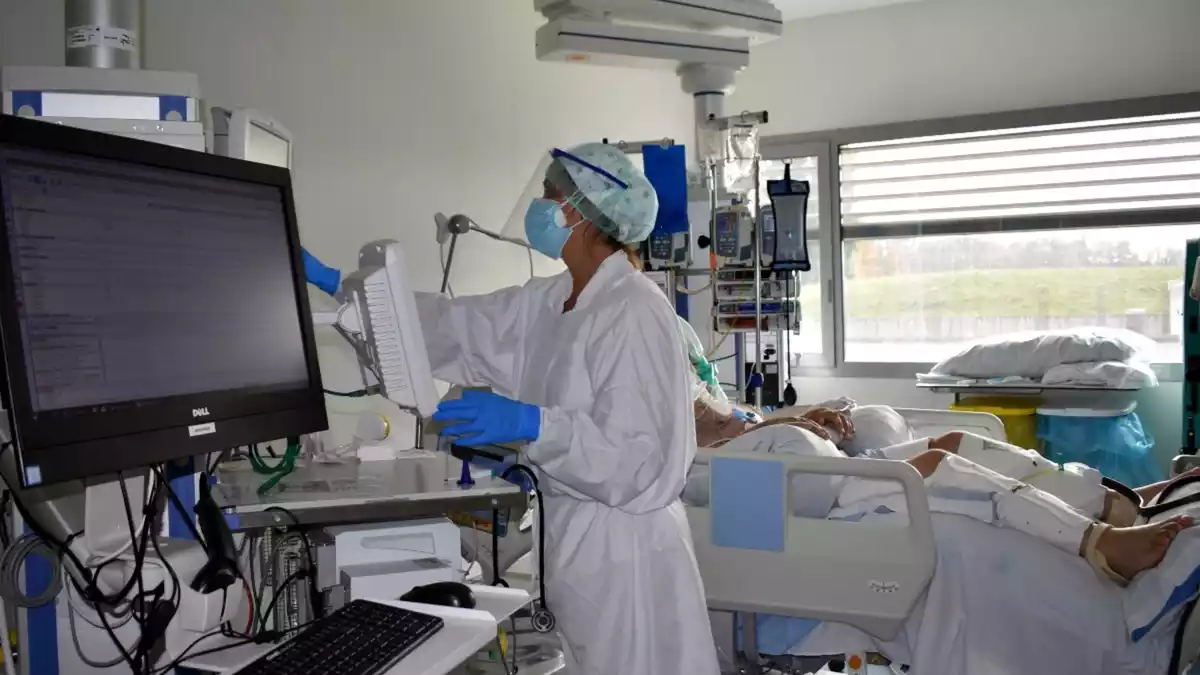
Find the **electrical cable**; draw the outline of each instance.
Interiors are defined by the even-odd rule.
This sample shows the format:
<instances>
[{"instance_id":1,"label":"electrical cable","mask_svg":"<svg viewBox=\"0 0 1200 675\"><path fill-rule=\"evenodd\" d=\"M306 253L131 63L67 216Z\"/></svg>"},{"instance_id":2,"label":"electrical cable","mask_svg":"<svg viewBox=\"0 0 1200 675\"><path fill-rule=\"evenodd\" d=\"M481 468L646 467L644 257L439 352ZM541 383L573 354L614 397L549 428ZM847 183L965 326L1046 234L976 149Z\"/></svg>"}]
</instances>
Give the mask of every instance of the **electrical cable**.
<instances>
[{"instance_id":1,"label":"electrical cable","mask_svg":"<svg viewBox=\"0 0 1200 675\"><path fill-rule=\"evenodd\" d=\"M497 647L500 661L505 671L506 675L513 675L512 671L509 666L505 654L505 647L500 638L499 632L495 640Z\"/></svg>"},{"instance_id":2,"label":"electrical cable","mask_svg":"<svg viewBox=\"0 0 1200 675\"><path fill-rule=\"evenodd\" d=\"M705 355L705 358L709 358L716 353L728 338L735 331L728 331L730 332L721 333L721 339L716 344L711 347Z\"/></svg>"},{"instance_id":3,"label":"electrical cable","mask_svg":"<svg viewBox=\"0 0 1200 675\"><path fill-rule=\"evenodd\" d=\"M140 528L136 537L130 539L129 543L122 546L115 551L110 553L91 557L88 560L89 565L98 566L105 564L109 561L117 558L128 551L141 536L142 531L148 526L149 521L147 516L143 515L142 523ZM125 492L123 480L122 482L123 493Z\"/></svg>"},{"instance_id":4,"label":"electrical cable","mask_svg":"<svg viewBox=\"0 0 1200 675\"><path fill-rule=\"evenodd\" d=\"M83 564L69 546L69 542L60 542L48 533L31 515L15 492L12 492L12 500L23 520L33 533L48 543L62 555L70 559L75 566L77 571L91 583L93 576L88 567ZM13 446L12 440L0 444L0 457Z\"/></svg>"},{"instance_id":5,"label":"electrical cable","mask_svg":"<svg viewBox=\"0 0 1200 675\"><path fill-rule=\"evenodd\" d=\"M144 579L141 572L143 567L135 549L135 568L133 576L136 580L138 591L138 601L141 605L143 620L136 617L137 607L134 608L135 618L139 625L139 634L144 635L146 626L144 619L146 615ZM118 472L118 480L130 538L131 546L135 545L138 538L133 522L132 510L129 504L129 496L122 472ZM134 668L134 674L145 672L148 668L145 662L147 658L147 650L140 637L134 655L137 664ZM145 556L145 542L140 555Z\"/></svg>"},{"instance_id":6,"label":"electrical cable","mask_svg":"<svg viewBox=\"0 0 1200 675\"><path fill-rule=\"evenodd\" d=\"M493 571L491 586L497 586L508 587L508 584L500 577L499 560L498 556L499 540L498 530L499 528L499 511L493 508L492 513L491 542L491 560Z\"/></svg>"},{"instance_id":7,"label":"electrical cable","mask_svg":"<svg viewBox=\"0 0 1200 675\"><path fill-rule=\"evenodd\" d=\"M83 591L79 590L77 585L73 583L64 584L67 594L67 598L70 609L84 621L93 627L101 630L105 628L98 618L94 620L88 617L88 612L99 613L97 609L85 604L84 600L76 595L82 595ZM132 620L132 607L127 603L122 611L117 611L116 607L107 614L121 621L112 625L114 629L122 627Z\"/></svg>"},{"instance_id":8,"label":"electrical cable","mask_svg":"<svg viewBox=\"0 0 1200 675\"><path fill-rule=\"evenodd\" d=\"M74 607L68 607L68 615L69 629L76 653L85 664L93 668L104 669L113 667L125 661L125 657L121 655L116 656L112 660L105 662L95 661L86 654L84 652L78 636L75 616L77 612Z\"/></svg>"},{"instance_id":9,"label":"electrical cable","mask_svg":"<svg viewBox=\"0 0 1200 675\"><path fill-rule=\"evenodd\" d=\"M447 265L445 255L445 243L439 243L439 256L443 278L446 278L446 288L448 296L452 299L454 299L455 295L451 285L449 282L447 274Z\"/></svg>"},{"instance_id":10,"label":"electrical cable","mask_svg":"<svg viewBox=\"0 0 1200 675\"><path fill-rule=\"evenodd\" d=\"M512 655L511 659L512 663L512 670L514 674L517 672L517 633L515 617L510 616L510 626L511 644L510 651Z\"/></svg>"},{"instance_id":11,"label":"electrical cable","mask_svg":"<svg viewBox=\"0 0 1200 675\"><path fill-rule=\"evenodd\" d=\"M249 456L251 466L255 473L271 476L255 490L259 496L264 495L295 470L301 448L300 439L296 437L287 438L288 442L283 458L273 467L267 464L258 454L256 445L252 446L252 450Z\"/></svg>"},{"instance_id":12,"label":"electrical cable","mask_svg":"<svg viewBox=\"0 0 1200 675\"><path fill-rule=\"evenodd\" d=\"M302 567L286 577L279 585L270 602L263 613L263 617L270 617L279 599L285 595L284 591L288 585L298 581L303 578L311 578L310 571ZM295 628L291 628L286 632L291 632Z\"/></svg>"},{"instance_id":13,"label":"electrical cable","mask_svg":"<svg viewBox=\"0 0 1200 675\"><path fill-rule=\"evenodd\" d=\"M549 608L546 589L545 558L545 538L546 534L545 519L545 506L537 477L534 471L525 465L514 463L502 472L500 477L505 480L514 472L520 473L528 478L533 487L534 492L537 498L538 522L538 533L537 540L539 601L540 611L535 611L531 620L536 631L545 633L553 630L556 623L555 617ZM496 560L495 553L497 539L493 537L494 560ZM494 534L497 528L494 521L493 530ZM499 569L495 575L499 578Z\"/></svg>"},{"instance_id":14,"label":"electrical cable","mask_svg":"<svg viewBox=\"0 0 1200 675\"><path fill-rule=\"evenodd\" d=\"M9 529L10 517L9 508L11 500L11 492L5 488L0 496L0 544L7 548L11 543L11 535Z\"/></svg>"},{"instance_id":15,"label":"electrical cable","mask_svg":"<svg viewBox=\"0 0 1200 675\"><path fill-rule=\"evenodd\" d=\"M361 398L371 396L379 392L379 386L372 386L350 391L338 391L326 389L322 390L325 395L346 398Z\"/></svg>"},{"instance_id":16,"label":"electrical cable","mask_svg":"<svg viewBox=\"0 0 1200 675\"><path fill-rule=\"evenodd\" d=\"M312 573L309 578L310 584L310 600L315 616L319 618L324 616L323 605L319 590L316 586L315 578L316 570L316 562L312 550L311 542L296 515L286 508L278 506L270 506L265 511L278 511L288 516L297 527L297 532L301 538L309 568Z\"/></svg>"},{"instance_id":17,"label":"electrical cable","mask_svg":"<svg viewBox=\"0 0 1200 675\"><path fill-rule=\"evenodd\" d=\"M116 648L120 656L121 660L128 664L131 670L134 675L141 675L142 672L139 665L135 661L123 644L121 643L114 630L108 623L103 612L97 612L106 633Z\"/></svg>"},{"instance_id":18,"label":"electrical cable","mask_svg":"<svg viewBox=\"0 0 1200 675\"><path fill-rule=\"evenodd\" d=\"M245 629L243 630L243 634L249 634L253 627L254 618L256 614L257 608L254 602L253 592L250 584L245 577L242 577L242 583L247 599L249 611L249 615Z\"/></svg>"},{"instance_id":19,"label":"electrical cable","mask_svg":"<svg viewBox=\"0 0 1200 675\"><path fill-rule=\"evenodd\" d=\"M0 559L0 596L12 601L17 607L26 608L38 607L52 602L62 588L61 565L55 551L38 535L31 533L22 536L10 546L5 549ZM36 595L30 597L22 588L20 574L29 555L38 555L51 564L51 580L44 590Z\"/></svg>"}]
</instances>

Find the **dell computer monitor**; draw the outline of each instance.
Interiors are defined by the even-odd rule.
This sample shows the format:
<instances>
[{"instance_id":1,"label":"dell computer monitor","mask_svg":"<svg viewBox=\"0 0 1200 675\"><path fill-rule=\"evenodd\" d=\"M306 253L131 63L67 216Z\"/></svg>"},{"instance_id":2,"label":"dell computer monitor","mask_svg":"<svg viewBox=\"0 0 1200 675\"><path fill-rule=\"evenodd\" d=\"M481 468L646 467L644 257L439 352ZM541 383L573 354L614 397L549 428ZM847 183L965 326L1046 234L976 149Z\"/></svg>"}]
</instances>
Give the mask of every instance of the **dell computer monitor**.
<instances>
[{"instance_id":1,"label":"dell computer monitor","mask_svg":"<svg viewBox=\"0 0 1200 675\"><path fill-rule=\"evenodd\" d=\"M323 430L327 425L288 170L32 120L0 115L0 390L24 487L100 475L232 447Z\"/></svg>"}]
</instances>

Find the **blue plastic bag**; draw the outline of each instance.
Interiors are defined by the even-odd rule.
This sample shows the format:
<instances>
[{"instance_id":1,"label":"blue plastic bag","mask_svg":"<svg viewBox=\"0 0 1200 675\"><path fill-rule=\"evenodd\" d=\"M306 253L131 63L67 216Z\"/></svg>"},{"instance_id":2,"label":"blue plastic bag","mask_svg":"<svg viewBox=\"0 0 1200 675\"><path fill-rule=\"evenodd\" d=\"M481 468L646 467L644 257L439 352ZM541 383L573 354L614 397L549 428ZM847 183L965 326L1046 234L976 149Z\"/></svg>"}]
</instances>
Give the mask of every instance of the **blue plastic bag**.
<instances>
[{"instance_id":1,"label":"blue plastic bag","mask_svg":"<svg viewBox=\"0 0 1200 675\"><path fill-rule=\"evenodd\" d=\"M1038 416L1038 437L1043 443L1045 457L1059 463L1078 462L1095 468L1104 476L1118 481L1130 487L1137 487L1165 479L1164 473L1152 454L1154 440L1144 428L1139 417L1132 413L1109 417Z\"/></svg>"}]
</instances>

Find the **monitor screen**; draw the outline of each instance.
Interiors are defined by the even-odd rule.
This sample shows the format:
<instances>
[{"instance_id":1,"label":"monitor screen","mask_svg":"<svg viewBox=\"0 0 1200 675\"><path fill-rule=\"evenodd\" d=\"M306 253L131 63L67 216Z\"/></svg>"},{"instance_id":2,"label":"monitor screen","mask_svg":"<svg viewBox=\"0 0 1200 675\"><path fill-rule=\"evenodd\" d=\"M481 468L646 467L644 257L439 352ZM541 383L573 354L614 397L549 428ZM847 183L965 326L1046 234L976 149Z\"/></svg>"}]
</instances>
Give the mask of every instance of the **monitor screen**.
<instances>
[{"instance_id":1,"label":"monitor screen","mask_svg":"<svg viewBox=\"0 0 1200 675\"><path fill-rule=\"evenodd\" d=\"M257 124L252 119L248 125L247 149L245 159L278 167L289 168L289 154L290 144L288 140Z\"/></svg>"},{"instance_id":2,"label":"monitor screen","mask_svg":"<svg viewBox=\"0 0 1200 675\"><path fill-rule=\"evenodd\" d=\"M297 284L290 188L287 181L262 182L213 170L247 163L204 156L204 171L183 167L198 154L135 141L98 139L102 147L112 143L114 153L148 151L148 162L6 141L0 134L0 187L8 274L3 322L9 392L25 459L40 454L37 482L50 482L46 460L71 458L44 454L56 448L69 454L102 440L118 456L97 464L89 473L182 451L174 448L148 453L117 451L120 438L178 429L179 439L224 441L244 420L289 407L280 394L320 391L311 346L311 321ZM265 441L285 435L262 428L248 433Z\"/></svg>"}]
</instances>

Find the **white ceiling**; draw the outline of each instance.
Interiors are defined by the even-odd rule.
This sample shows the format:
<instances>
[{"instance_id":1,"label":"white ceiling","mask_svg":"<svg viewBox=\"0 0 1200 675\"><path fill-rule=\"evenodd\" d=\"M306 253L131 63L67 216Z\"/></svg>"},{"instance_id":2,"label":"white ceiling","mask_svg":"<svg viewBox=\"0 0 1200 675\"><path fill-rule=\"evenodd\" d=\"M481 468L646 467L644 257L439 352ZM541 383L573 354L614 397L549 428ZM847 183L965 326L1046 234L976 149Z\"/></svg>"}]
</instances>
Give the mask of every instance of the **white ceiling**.
<instances>
[{"instance_id":1,"label":"white ceiling","mask_svg":"<svg viewBox=\"0 0 1200 675\"><path fill-rule=\"evenodd\" d=\"M781 11L785 21L812 17L822 15L848 12L907 2L914 2L920 0L773 0L774 5Z\"/></svg>"}]
</instances>

